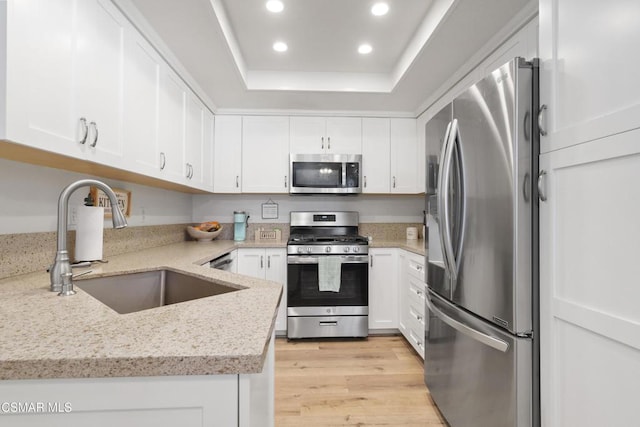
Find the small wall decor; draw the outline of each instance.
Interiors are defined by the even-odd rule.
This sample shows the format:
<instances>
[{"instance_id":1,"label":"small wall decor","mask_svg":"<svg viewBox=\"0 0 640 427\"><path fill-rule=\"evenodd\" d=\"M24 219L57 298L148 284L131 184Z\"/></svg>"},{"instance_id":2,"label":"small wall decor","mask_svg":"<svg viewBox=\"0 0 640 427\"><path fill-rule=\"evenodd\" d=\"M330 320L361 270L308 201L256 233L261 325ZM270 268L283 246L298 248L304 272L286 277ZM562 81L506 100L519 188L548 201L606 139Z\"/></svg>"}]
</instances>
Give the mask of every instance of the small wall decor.
<instances>
[{"instance_id":1,"label":"small wall decor","mask_svg":"<svg viewBox=\"0 0 640 427\"><path fill-rule=\"evenodd\" d=\"M96 187L90 187L90 195L93 200L94 206L100 207L104 207L104 218L111 218L112 216L110 199L108 197L103 191ZM126 217L130 217L131 205L131 191L120 189L114 189L113 190L116 196L120 208Z\"/></svg>"},{"instance_id":2,"label":"small wall decor","mask_svg":"<svg viewBox=\"0 0 640 427\"><path fill-rule=\"evenodd\" d=\"M262 204L262 219L278 219L278 204L273 201L270 198L267 202Z\"/></svg>"}]
</instances>

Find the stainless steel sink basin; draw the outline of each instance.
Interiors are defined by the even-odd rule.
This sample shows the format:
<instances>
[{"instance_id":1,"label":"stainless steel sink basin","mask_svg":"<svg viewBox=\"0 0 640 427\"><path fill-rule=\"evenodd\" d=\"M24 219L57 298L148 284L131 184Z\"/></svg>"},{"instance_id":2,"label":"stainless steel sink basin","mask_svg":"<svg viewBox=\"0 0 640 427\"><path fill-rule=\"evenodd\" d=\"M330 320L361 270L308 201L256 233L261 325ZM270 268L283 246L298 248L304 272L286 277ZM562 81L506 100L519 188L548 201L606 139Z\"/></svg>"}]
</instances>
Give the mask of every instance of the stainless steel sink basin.
<instances>
[{"instance_id":1,"label":"stainless steel sink basin","mask_svg":"<svg viewBox=\"0 0 640 427\"><path fill-rule=\"evenodd\" d=\"M192 300L240 290L166 269L152 271L78 280L74 282L76 286L119 313L124 314Z\"/></svg>"}]
</instances>

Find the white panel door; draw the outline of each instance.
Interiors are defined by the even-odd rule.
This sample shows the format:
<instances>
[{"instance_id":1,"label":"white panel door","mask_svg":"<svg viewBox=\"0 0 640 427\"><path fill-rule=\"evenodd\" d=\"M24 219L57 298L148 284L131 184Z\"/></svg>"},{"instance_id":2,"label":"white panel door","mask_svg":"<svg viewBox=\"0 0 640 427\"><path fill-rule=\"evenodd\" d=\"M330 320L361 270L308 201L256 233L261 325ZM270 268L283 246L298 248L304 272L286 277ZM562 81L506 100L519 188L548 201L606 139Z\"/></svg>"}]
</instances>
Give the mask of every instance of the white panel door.
<instances>
[{"instance_id":1,"label":"white panel door","mask_svg":"<svg viewBox=\"0 0 640 427\"><path fill-rule=\"evenodd\" d=\"M541 310L541 377L542 419L544 427L563 426L633 425L637 423L636 403L640 381L640 288L639 284L640 270L640 161L640 130L636 129L589 143L558 150L541 156L540 168L546 173L541 182L542 194L548 200L540 202Z\"/></svg>"},{"instance_id":2,"label":"white panel door","mask_svg":"<svg viewBox=\"0 0 640 427\"><path fill-rule=\"evenodd\" d=\"M325 147L327 153L338 154L362 154L362 118L340 117L330 117L326 119L326 130Z\"/></svg>"},{"instance_id":3,"label":"white panel door","mask_svg":"<svg viewBox=\"0 0 640 427\"><path fill-rule=\"evenodd\" d=\"M242 120L242 193L288 193L289 118L285 116L245 116Z\"/></svg>"},{"instance_id":4,"label":"white panel door","mask_svg":"<svg viewBox=\"0 0 640 427\"><path fill-rule=\"evenodd\" d=\"M290 118L290 149L291 153L299 153L303 154L322 153L326 152L326 119L323 117L299 117L295 116Z\"/></svg>"},{"instance_id":5,"label":"white panel door","mask_svg":"<svg viewBox=\"0 0 640 427\"><path fill-rule=\"evenodd\" d=\"M161 60L154 50L144 39L132 29L126 33L125 41L124 80L123 139L128 167L132 171L152 176L159 174L160 165L158 141L159 135L159 99Z\"/></svg>"},{"instance_id":6,"label":"white panel door","mask_svg":"<svg viewBox=\"0 0 640 427\"><path fill-rule=\"evenodd\" d=\"M408 252L399 249L398 254L398 327L403 336L408 339L409 323L409 303L408 299L409 291L409 261Z\"/></svg>"},{"instance_id":7,"label":"white panel door","mask_svg":"<svg viewBox=\"0 0 640 427\"><path fill-rule=\"evenodd\" d=\"M183 183L186 179L183 173L185 171L184 158L185 130L185 99L186 93L182 82L175 73L165 66L161 72L160 97L160 135L159 139L161 171L163 177L174 182Z\"/></svg>"},{"instance_id":8,"label":"white panel door","mask_svg":"<svg viewBox=\"0 0 640 427\"><path fill-rule=\"evenodd\" d=\"M416 123L416 119L391 119L390 124L391 156L391 193L401 193L410 194L418 192L418 149Z\"/></svg>"},{"instance_id":9,"label":"white panel door","mask_svg":"<svg viewBox=\"0 0 640 427\"><path fill-rule=\"evenodd\" d=\"M287 315L286 311L287 305L287 268L286 249L282 248L265 249L266 261L265 279L277 282L283 285L282 295L276 320L275 330L279 332L286 332L287 328Z\"/></svg>"},{"instance_id":10,"label":"white panel door","mask_svg":"<svg viewBox=\"0 0 640 427\"><path fill-rule=\"evenodd\" d=\"M75 85L73 67L73 58L75 46L76 2L72 0L24 0L6 3L8 15L6 19L7 43L7 71L6 104L11 106L7 111L7 138L22 143L46 150L76 157L82 156L78 142L80 117L76 115L74 107Z\"/></svg>"},{"instance_id":11,"label":"white panel door","mask_svg":"<svg viewBox=\"0 0 640 427\"><path fill-rule=\"evenodd\" d=\"M242 122L242 116L237 116L215 115L214 156L214 165L213 169L214 177L214 193L239 193L241 190L241 184Z\"/></svg>"},{"instance_id":12,"label":"white panel door","mask_svg":"<svg viewBox=\"0 0 640 427\"><path fill-rule=\"evenodd\" d=\"M640 3L636 0L612 0L605 2L598 0L540 0L540 64L541 103L549 107L543 115L543 126L549 134L541 138L541 153L640 127L640 88L637 69L640 62L636 53L640 44L640 26L637 21L640 16Z\"/></svg>"},{"instance_id":13,"label":"white panel door","mask_svg":"<svg viewBox=\"0 0 640 427\"><path fill-rule=\"evenodd\" d=\"M397 253L395 249L389 249L369 248L370 263L369 268L369 329L373 330L380 329L398 329L398 312Z\"/></svg>"},{"instance_id":14,"label":"white panel door","mask_svg":"<svg viewBox=\"0 0 640 427\"><path fill-rule=\"evenodd\" d=\"M265 278L265 266L266 264L265 249L257 248L240 248L237 253L237 272L240 274L263 279Z\"/></svg>"},{"instance_id":15,"label":"white panel door","mask_svg":"<svg viewBox=\"0 0 640 427\"><path fill-rule=\"evenodd\" d=\"M124 147L122 137L124 62L124 39L126 20L109 0L88 0L78 2L78 35L76 45L76 64L77 68L76 81L77 86L76 99L77 111L85 117L89 123L88 141L84 145L86 159L117 167L123 166Z\"/></svg>"},{"instance_id":16,"label":"white panel door","mask_svg":"<svg viewBox=\"0 0 640 427\"><path fill-rule=\"evenodd\" d=\"M391 180L390 176L390 120L387 118L362 118L362 145L363 193L389 193Z\"/></svg>"}]
</instances>

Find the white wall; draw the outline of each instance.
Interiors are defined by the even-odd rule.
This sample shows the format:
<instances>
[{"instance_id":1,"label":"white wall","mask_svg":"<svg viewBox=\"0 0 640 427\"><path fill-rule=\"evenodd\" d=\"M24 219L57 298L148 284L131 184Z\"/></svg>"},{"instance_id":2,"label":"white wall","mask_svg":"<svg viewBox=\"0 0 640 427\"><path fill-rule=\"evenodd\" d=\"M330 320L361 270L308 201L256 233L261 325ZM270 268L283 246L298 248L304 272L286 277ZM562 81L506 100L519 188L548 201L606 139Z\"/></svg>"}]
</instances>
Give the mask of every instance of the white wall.
<instances>
[{"instance_id":1,"label":"white wall","mask_svg":"<svg viewBox=\"0 0 640 427\"><path fill-rule=\"evenodd\" d=\"M289 211L358 211L360 215L360 221L364 223L381 222L401 223L408 222L422 222L425 207L424 195L387 196L369 195L360 195L354 196L300 196L278 195L193 195L193 222L198 222L215 219L221 222L233 222L233 210L246 211L250 216L250 222L259 223L289 223ZM279 219L261 219L261 205L270 199L279 204Z\"/></svg>"},{"instance_id":2,"label":"white wall","mask_svg":"<svg viewBox=\"0 0 640 427\"><path fill-rule=\"evenodd\" d=\"M131 217L127 219L130 226L186 223L190 222L192 213L191 194L186 194L71 172L0 159L0 234L8 234L55 231L57 224L57 201L62 189L78 179L93 178L100 180L113 187L132 191L132 206ZM74 193L70 200L70 206L80 206L89 191L81 188ZM107 220L104 227L111 227L111 221Z\"/></svg>"}]
</instances>

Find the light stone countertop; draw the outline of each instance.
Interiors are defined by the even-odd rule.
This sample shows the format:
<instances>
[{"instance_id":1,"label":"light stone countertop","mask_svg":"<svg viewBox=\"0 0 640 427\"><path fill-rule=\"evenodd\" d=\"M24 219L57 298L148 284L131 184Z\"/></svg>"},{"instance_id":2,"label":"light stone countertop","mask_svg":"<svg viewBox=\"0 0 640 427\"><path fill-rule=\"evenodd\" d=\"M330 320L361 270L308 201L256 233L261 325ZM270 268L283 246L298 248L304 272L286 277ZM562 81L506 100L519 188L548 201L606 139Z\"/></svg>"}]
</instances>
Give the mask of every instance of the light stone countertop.
<instances>
[{"instance_id":1,"label":"light stone countertop","mask_svg":"<svg viewBox=\"0 0 640 427\"><path fill-rule=\"evenodd\" d=\"M234 292L127 314L119 314L76 287L78 294L68 297L60 297L49 291L49 275L44 272L15 276L0 280L0 379L119 377L261 373L268 343L271 338L282 289L281 284L208 268L208 261L237 247L285 247L286 243L236 243L225 240L209 242L184 242L111 257L108 264L93 265L87 278L167 268L241 289Z\"/></svg>"},{"instance_id":2,"label":"light stone countertop","mask_svg":"<svg viewBox=\"0 0 640 427\"><path fill-rule=\"evenodd\" d=\"M0 379L129 377L146 376L237 374L261 372L268 344L271 337L282 290L281 284L208 268L209 260L237 248L286 247L286 242L266 243L215 240L211 242L183 242L111 257L107 264L94 264L86 278L167 268L240 289L234 292L127 314L119 314L76 287L77 294L70 297L59 297L49 290L49 274L44 272L16 276L0 280ZM423 241L392 240L374 241L369 246L402 248L421 255L426 254Z\"/></svg>"}]
</instances>

